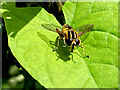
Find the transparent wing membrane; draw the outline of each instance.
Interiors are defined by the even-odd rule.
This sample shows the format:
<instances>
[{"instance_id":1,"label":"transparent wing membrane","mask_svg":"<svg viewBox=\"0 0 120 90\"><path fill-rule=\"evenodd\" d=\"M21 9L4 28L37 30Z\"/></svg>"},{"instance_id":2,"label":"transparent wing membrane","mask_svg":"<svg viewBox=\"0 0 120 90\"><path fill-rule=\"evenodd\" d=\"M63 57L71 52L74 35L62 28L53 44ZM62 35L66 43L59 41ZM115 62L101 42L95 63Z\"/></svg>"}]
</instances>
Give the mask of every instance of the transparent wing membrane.
<instances>
[{"instance_id":1,"label":"transparent wing membrane","mask_svg":"<svg viewBox=\"0 0 120 90\"><path fill-rule=\"evenodd\" d=\"M62 27L60 26L55 25L51 24L41 24L42 27L48 30L56 32L56 28L60 30L62 30Z\"/></svg>"},{"instance_id":2,"label":"transparent wing membrane","mask_svg":"<svg viewBox=\"0 0 120 90\"><path fill-rule=\"evenodd\" d=\"M80 36L85 33L91 31L94 26L93 24L86 24L88 25L83 25L77 28L76 30L79 34L79 36Z\"/></svg>"}]
</instances>

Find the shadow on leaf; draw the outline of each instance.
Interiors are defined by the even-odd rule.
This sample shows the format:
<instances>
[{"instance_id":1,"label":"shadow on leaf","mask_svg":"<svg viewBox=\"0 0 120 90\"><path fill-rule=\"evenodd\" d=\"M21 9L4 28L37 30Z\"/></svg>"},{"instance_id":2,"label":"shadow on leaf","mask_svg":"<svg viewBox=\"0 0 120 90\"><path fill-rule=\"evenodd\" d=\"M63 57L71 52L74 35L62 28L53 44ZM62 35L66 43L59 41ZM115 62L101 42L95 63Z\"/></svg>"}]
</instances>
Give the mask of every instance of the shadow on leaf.
<instances>
[{"instance_id":1,"label":"shadow on leaf","mask_svg":"<svg viewBox=\"0 0 120 90\"><path fill-rule=\"evenodd\" d=\"M64 47L63 46L63 42L64 41L60 40L58 49L55 51L56 53L57 58L58 56L57 60L59 60L59 58L63 60L64 61L69 61L71 59L74 61L73 59L73 55L71 54L70 49L68 46ZM37 32L38 36L45 42L46 42L47 45L53 49L55 49L53 48L57 46L57 37L55 42L51 41L48 37L43 34L39 32ZM53 53L54 53L54 52L53 51ZM70 57L71 57L72 58L70 58Z\"/></svg>"}]
</instances>

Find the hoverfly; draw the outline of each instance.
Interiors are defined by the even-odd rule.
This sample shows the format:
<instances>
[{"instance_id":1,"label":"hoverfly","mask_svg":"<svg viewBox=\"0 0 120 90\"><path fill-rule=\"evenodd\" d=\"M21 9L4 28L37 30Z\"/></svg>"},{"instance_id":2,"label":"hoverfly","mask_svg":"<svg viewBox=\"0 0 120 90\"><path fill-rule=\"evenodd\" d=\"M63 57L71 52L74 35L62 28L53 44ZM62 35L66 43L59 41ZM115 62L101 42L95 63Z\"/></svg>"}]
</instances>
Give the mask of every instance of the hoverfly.
<instances>
[{"instance_id":1,"label":"hoverfly","mask_svg":"<svg viewBox=\"0 0 120 90\"><path fill-rule=\"evenodd\" d=\"M83 43L80 42L82 41L78 38L85 33L90 31L94 26L93 24L89 24L81 26L76 29L76 31L70 26L68 24L64 24L61 29L62 29L60 32L59 28L60 30L60 27L52 24L41 24L41 26L48 30L52 31L57 32L60 36L57 37L57 47L52 51L56 51L58 49L59 45L59 41L60 39L63 40L64 44L63 48L64 47L66 47L66 45L70 46L71 47L71 51L72 53L75 46L80 46L82 49L84 54L86 55L84 51ZM78 30L79 32L80 33L77 32ZM87 57L89 57L88 55Z\"/></svg>"}]
</instances>

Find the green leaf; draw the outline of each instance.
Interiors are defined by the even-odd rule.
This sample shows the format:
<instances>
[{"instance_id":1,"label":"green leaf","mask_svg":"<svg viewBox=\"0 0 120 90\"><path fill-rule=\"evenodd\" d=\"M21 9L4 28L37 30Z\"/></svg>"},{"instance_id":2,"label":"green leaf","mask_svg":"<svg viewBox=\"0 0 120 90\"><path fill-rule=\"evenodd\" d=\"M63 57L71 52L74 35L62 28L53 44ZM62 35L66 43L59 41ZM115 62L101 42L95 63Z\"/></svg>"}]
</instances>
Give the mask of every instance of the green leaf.
<instances>
[{"instance_id":1,"label":"green leaf","mask_svg":"<svg viewBox=\"0 0 120 90\"><path fill-rule=\"evenodd\" d=\"M12 32L12 37L16 37L15 36L17 33L18 32L25 26L27 26L25 25L29 23L27 22L29 22L35 17L37 13L40 13L38 12L42 9L40 8L8 8L11 10L8 10L5 12L3 14L5 20L7 31L7 33L9 36ZM6 25L11 25L9 26Z\"/></svg>"},{"instance_id":2,"label":"green leaf","mask_svg":"<svg viewBox=\"0 0 120 90\"><path fill-rule=\"evenodd\" d=\"M22 66L31 74L31 76L44 86L47 88L117 88L118 86L118 35L117 30L118 32L117 23L118 18L117 15L117 10L118 6L114 7L118 3L107 3L107 2L102 5L98 2L76 2L74 3L70 2L66 2L63 8L64 15L67 23L73 27L73 28L77 28L79 26L86 24L94 24L94 29L84 41L83 43L85 48L85 52L90 55L90 58L83 58L83 55L79 46L74 49L74 53L70 53L69 47L63 48L63 43L64 42L60 41L60 45L58 50L55 52L52 51L55 46L56 39L58 35L57 33L49 31L42 27L41 28L41 24L45 23L49 24L60 25L54 16L48 13L43 9L39 8L12 8L8 10L10 11L3 14L7 30L9 47L10 47L13 54L17 59ZM105 7L105 5L108 5L109 7ZM103 9L101 11L101 8L105 8Z\"/></svg>"},{"instance_id":3,"label":"green leaf","mask_svg":"<svg viewBox=\"0 0 120 90\"><path fill-rule=\"evenodd\" d=\"M67 23L68 23L75 28L78 26L80 26L86 24L94 24L94 32L93 30L84 42L84 44L86 52L90 54L91 55L90 59L85 59L85 60L92 75L98 86L98 87L102 88L109 87L118 87L118 65L118 11L117 2L91 2L85 3L87 2L83 2L79 3L66 3L63 8L64 14L66 18ZM68 6L73 6L73 9L71 9L71 7ZM110 69L109 71L108 73L108 69ZM82 14L80 13L81 11L82 13ZM82 37L81 37L82 39L84 38Z\"/></svg>"}]
</instances>

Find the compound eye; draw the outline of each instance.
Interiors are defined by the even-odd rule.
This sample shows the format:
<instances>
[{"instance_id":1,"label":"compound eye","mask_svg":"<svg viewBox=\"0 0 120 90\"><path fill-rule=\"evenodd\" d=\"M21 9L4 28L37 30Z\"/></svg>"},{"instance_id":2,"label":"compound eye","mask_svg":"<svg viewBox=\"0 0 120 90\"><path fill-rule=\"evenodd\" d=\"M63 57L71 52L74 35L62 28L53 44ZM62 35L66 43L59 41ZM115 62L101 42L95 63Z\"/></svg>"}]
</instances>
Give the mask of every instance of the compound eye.
<instances>
[{"instance_id":1,"label":"compound eye","mask_svg":"<svg viewBox=\"0 0 120 90\"><path fill-rule=\"evenodd\" d=\"M71 29L71 26L68 25L68 28Z\"/></svg>"},{"instance_id":2,"label":"compound eye","mask_svg":"<svg viewBox=\"0 0 120 90\"><path fill-rule=\"evenodd\" d=\"M75 41L78 46L80 41L79 40L79 39L76 38Z\"/></svg>"}]
</instances>

